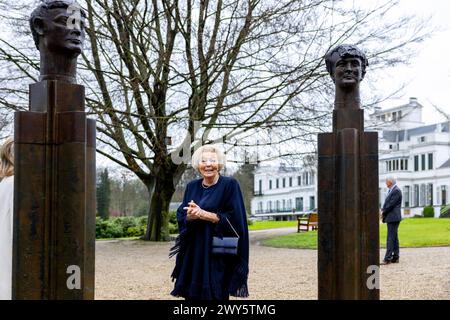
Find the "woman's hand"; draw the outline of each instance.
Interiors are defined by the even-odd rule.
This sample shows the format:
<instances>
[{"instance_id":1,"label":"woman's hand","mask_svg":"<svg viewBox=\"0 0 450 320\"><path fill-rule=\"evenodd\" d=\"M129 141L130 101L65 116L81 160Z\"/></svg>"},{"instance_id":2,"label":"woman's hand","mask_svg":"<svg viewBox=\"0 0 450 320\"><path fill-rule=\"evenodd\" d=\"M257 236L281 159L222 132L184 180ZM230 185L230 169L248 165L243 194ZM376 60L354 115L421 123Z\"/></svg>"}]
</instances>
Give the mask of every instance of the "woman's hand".
<instances>
[{"instance_id":1,"label":"woman's hand","mask_svg":"<svg viewBox=\"0 0 450 320\"><path fill-rule=\"evenodd\" d=\"M185 210L187 210L187 220L191 221L192 220L200 219L202 217L200 216L201 208L192 200L191 201L188 205L189 205L188 207L184 207Z\"/></svg>"},{"instance_id":2,"label":"woman's hand","mask_svg":"<svg viewBox=\"0 0 450 320\"><path fill-rule=\"evenodd\" d=\"M187 217L188 221L199 219L215 223L217 223L219 220L218 216L214 213L208 212L202 209L192 200L189 203L189 207L184 207L185 210L187 210Z\"/></svg>"}]
</instances>

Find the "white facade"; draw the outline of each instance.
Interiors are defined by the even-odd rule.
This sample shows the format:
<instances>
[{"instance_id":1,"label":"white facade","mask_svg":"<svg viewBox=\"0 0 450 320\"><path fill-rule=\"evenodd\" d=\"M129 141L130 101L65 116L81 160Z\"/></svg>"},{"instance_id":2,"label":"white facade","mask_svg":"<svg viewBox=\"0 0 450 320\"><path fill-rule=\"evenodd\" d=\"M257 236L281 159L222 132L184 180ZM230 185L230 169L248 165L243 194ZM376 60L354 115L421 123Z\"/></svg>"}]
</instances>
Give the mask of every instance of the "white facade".
<instances>
[{"instance_id":1,"label":"white facade","mask_svg":"<svg viewBox=\"0 0 450 320\"><path fill-rule=\"evenodd\" d=\"M385 184L386 177L392 176L397 178L397 184L403 192L403 216L421 215L424 206L435 206L435 216L439 216L441 206L449 203L450 173L450 122L436 124L405 129L398 129L394 131L385 130L380 133L379 153L380 193L380 204L384 201L387 191Z\"/></svg>"},{"instance_id":2,"label":"white facade","mask_svg":"<svg viewBox=\"0 0 450 320\"><path fill-rule=\"evenodd\" d=\"M449 204L450 174L450 122L424 126L422 119L422 107L415 98L411 98L410 103L406 105L382 111L378 111L371 115L368 127L376 128L379 133L379 170L380 206L384 202L387 192L385 181L386 177L391 176L397 178L397 184L401 189L403 193L402 213L404 217L409 217L422 214L424 206L435 206L435 217L439 216L441 206ZM258 217L282 215L309 211L317 207L317 195L316 166L309 166L305 168L282 166L278 168L270 167L259 167L255 173L254 186L255 196L252 201L252 215Z\"/></svg>"},{"instance_id":3,"label":"white facade","mask_svg":"<svg viewBox=\"0 0 450 320\"><path fill-rule=\"evenodd\" d=\"M373 128L376 130L388 130L393 127L399 130L402 129L408 129L423 126L422 116L422 112L423 106L418 102L417 98L411 98L408 104L396 107L383 110L377 109L374 113L370 115L370 119L366 123L366 127Z\"/></svg>"},{"instance_id":4,"label":"white facade","mask_svg":"<svg viewBox=\"0 0 450 320\"><path fill-rule=\"evenodd\" d=\"M288 214L298 214L315 209L317 205L317 198L316 169L312 167L305 168L289 167L282 165L279 167L257 167L254 180L254 192L255 196L252 200L251 210L253 215L258 217L273 216L282 216Z\"/></svg>"}]
</instances>

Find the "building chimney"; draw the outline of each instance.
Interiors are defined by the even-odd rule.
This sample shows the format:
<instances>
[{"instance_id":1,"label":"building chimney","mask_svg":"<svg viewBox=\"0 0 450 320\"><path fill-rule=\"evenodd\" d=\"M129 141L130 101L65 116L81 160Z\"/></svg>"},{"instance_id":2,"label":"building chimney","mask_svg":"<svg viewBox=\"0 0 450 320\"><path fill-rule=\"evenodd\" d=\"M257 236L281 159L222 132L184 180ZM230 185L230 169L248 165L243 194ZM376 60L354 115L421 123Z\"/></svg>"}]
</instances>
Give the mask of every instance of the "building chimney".
<instances>
[{"instance_id":1,"label":"building chimney","mask_svg":"<svg viewBox=\"0 0 450 320\"><path fill-rule=\"evenodd\" d=\"M409 104L412 105L417 105L418 103L418 99L415 97L410 97L410 99Z\"/></svg>"}]
</instances>

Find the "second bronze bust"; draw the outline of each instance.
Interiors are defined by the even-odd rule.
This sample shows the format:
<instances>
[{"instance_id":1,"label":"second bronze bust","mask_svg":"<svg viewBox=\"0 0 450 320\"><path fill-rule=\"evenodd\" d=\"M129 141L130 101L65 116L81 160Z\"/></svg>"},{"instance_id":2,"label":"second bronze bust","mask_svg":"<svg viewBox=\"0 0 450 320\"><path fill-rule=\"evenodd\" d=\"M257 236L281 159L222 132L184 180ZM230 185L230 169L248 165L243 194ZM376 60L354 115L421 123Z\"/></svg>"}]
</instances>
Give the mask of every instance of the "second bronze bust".
<instances>
[{"instance_id":1,"label":"second bronze bust","mask_svg":"<svg viewBox=\"0 0 450 320\"><path fill-rule=\"evenodd\" d=\"M325 57L327 70L332 78L336 88L335 109L360 109L360 101L359 84L364 78L368 64L368 60L363 52L353 45L341 45L329 51Z\"/></svg>"}]
</instances>

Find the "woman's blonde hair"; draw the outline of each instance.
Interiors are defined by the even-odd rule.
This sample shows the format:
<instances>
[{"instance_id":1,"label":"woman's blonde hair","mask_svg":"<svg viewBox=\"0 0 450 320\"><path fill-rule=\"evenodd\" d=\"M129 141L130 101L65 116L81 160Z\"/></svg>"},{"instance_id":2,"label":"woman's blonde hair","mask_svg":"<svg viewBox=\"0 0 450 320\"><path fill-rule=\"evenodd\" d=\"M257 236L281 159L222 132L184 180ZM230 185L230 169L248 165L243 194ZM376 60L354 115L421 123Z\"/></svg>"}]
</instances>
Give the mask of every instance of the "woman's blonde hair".
<instances>
[{"instance_id":1,"label":"woman's blonde hair","mask_svg":"<svg viewBox=\"0 0 450 320\"><path fill-rule=\"evenodd\" d=\"M216 154L218 159L218 171L222 170L225 166L226 162L226 158L224 154L218 145L204 145L197 149L194 153L192 157L192 167L197 170L202 159L202 154L206 152L211 152Z\"/></svg>"},{"instance_id":2,"label":"woman's blonde hair","mask_svg":"<svg viewBox=\"0 0 450 320\"><path fill-rule=\"evenodd\" d=\"M0 179L14 175L14 141L12 137L9 137L1 147L0 150Z\"/></svg>"}]
</instances>

